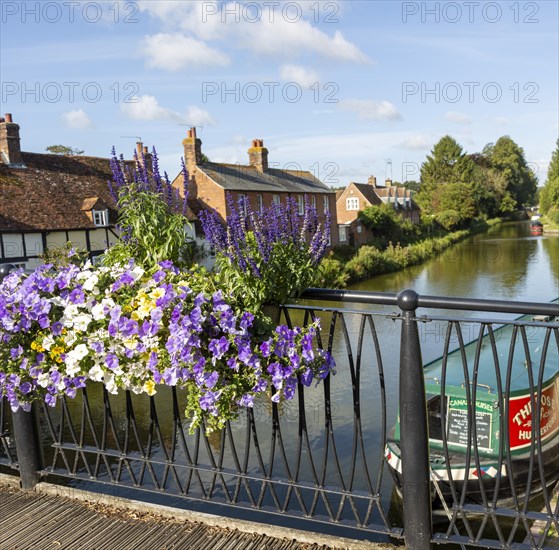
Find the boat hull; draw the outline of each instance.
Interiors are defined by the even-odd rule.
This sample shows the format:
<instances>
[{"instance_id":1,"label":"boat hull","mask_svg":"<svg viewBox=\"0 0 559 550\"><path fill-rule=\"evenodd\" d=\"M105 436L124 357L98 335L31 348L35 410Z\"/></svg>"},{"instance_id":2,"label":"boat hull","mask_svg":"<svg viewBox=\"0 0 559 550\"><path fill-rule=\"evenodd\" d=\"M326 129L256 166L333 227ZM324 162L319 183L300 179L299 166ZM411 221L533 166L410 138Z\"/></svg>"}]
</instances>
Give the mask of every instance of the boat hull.
<instances>
[{"instance_id":1,"label":"boat hull","mask_svg":"<svg viewBox=\"0 0 559 550\"><path fill-rule=\"evenodd\" d=\"M464 504L482 505L497 501L499 506L514 506L522 503L528 491L530 500L540 495L544 488L540 478L539 457L536 453L531 461L529 453L518 457L512 457L511 464L512 476L508 474L508 469L502 463L500 468L497 460L484 458L480 460L480 469L476 469L473 455L470 459L470 467L466 468L465 455L451 452L449 469L444 463L444 457L437 455L431 457L431 479L433 508L434 512L442 512L445 504L450 508L454 500L452 486L459 503L465 492ZM559 479L559 437L555 437L542 448L541 464L545 477L545 487L551 489ZM385 457L398 492L401 496L402 474L400 448L397 442L390 442L386 444Z\"/></svg>"}]
</instances>

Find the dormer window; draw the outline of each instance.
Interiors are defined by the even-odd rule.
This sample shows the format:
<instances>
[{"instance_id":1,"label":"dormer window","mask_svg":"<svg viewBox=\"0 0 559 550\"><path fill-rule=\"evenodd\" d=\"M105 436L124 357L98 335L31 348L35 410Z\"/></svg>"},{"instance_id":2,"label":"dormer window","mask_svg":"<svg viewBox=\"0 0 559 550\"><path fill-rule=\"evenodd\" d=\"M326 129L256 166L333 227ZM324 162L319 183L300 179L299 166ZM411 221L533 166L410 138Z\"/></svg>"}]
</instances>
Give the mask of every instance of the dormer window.
<instances>
[{"instance_id":1,"label":"dormer window","mask_svg":"<svg viewBox=\"0 0 559 550\"><path fill-rule=\"evenodd\" d=\"M108 224L108 210L93 210L92 212L93 218L93 222L96 226L101 227L107 226Z\"/></svg>"}]
</instances>

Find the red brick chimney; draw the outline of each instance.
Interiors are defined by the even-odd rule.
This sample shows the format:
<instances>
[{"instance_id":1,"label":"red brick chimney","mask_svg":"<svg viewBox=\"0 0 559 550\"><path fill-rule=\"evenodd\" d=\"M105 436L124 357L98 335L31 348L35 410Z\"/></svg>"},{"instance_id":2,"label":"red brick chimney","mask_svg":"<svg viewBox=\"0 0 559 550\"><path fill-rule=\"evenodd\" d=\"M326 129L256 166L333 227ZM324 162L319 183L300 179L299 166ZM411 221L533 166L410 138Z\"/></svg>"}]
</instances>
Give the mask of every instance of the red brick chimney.
<instances>
[{"instance_id":1,"label":"red brick chimney","mask_svg":"<svg viewBox=\"0 0 559 550\"><path fill-rule=\"evenodd\" d=\"M191 179L195 173L195 166L202 163L202 154L201 147L202 143L200 139L196 137L196 128L192 126L188 131L187 137L182 141L184 149L184 157L186 168Z\"/></svg>"},{"instance_id":2,"label":"red brick chimney","mask_svg":"<svg viewBox=\"0 0 559 550\"><path fill-rule=\"evenodd\" d=\"M264 172L268 169L268 150L264 146L262 139L254 139L251 146L248 151L249 158L249 162L250 166L256 167L259 171Z\"/></svg>"},{"instance_id":3,"label":"red brick chimney","mask_svg":"<svg viewBox=\"0 0 559 550\"><path fill-rule=\"evenodd\" d=\"M23 158L22 158L20 145L19 124L13 123L12 114L7 113L3 119L0 119L0 162L11 166L24 168Z\"/></svg>"}]
</instances>

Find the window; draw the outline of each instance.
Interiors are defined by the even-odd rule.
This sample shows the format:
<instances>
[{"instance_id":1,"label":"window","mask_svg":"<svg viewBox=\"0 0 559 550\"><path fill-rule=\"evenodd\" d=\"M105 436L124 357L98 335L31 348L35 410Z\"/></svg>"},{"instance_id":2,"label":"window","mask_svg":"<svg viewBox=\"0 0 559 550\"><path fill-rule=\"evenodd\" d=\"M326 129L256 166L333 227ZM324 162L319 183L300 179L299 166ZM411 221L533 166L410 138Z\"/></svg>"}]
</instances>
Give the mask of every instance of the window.
<instances>
[{"instance_id":1,"label":"window","mask_svg":"<svg viewBox=\"0 0 559 550\"><path fill-rule=\"evenodd\" d=\"M341 226L343 225L339 226L339 241L341 242L345 242L347 239L347 226Z\"/></svg>"},{"instance_id":2,"label":"window","mask_svg":"<svg viewBox=\"0 0 559 550\"><path fill-rule=\"evenodd\" d=\"M311 205L315 210L316 208L316 196L312 195L311 198Z\"/></svg>"},{"instance_id":3,"label":"window","mask_svg":"<svg viewBox=\"0 0 559 550\"><path fill-rule=\"evenodd\" d=\"M274 205L279 205L281 201L280 196L278 195L273 195L273 199L272 201Z\"/></svg>"},{"instance_id":4,"label":"window","mask_svg":"<svg viewBox=\"0 0 559 550\"><path fill-rule=\"evenodd\" d=\"M346 209L349 210L359 210L359 198L355 197L350 197L346 199Z\"/></svg>"},{"instance_id":5,"label":"window","mask_svg":"<svg viewBox=\"0 0 559 550\"><path fill-rule=\"evenodd\" d=\"M329 207L329 197L326 195L324 195L323 198L323 207L324 213L325 213L329 212L330 208Z\"/></svg>"},{"instance_id":6,"label":"window","mask_svg":"<svg viewBox=\"0 0 559 550\"><path fill-rule=\"evenodd\" d=\"M359 225L357 227L357 233L360 233L358 234L362 233L362 227L363 226Z\"/></svg>"},{"instance_id":7,"label":"window","mask_svg":"<svg viewBox=\"0 0 559 550\"><path fill-rule=\"evenodd\" d=\"M263 196L260 194L257 195L257 200L258 210L259 212L263 212L264 208Z\"/></svg>"},{"instance_id":8,"label":"window","mask_svg":"<svg viewBox=\"0 0 559 550\"><path fill-rule=\"evenodd\" d=\"M298 214L301 216L303 216L305 212L305 205L304 196L300 195L297 196Z\"/></svg>"},{"instance_id":9,"label":"window","mask_svg":"<svg viewBox=\"0 0 559 550\"><path fill-rule=\"evenodd\" d=\"M93 221L96 226L104 226L108 225L108 210L94 210L93 213Z\"/></svg>"},{"instance_id":10,"label":"window","mask_svg":"<svg viewBox=\"0 0 559 550\"><path fill-rule=\"evenodd\" d=\"M246 216L247 212L247 207L249 203L249 199L248 199L247 195L242 194L238 194L238 203L239 211L243 212Z\"/></svg>"}]
</instances>

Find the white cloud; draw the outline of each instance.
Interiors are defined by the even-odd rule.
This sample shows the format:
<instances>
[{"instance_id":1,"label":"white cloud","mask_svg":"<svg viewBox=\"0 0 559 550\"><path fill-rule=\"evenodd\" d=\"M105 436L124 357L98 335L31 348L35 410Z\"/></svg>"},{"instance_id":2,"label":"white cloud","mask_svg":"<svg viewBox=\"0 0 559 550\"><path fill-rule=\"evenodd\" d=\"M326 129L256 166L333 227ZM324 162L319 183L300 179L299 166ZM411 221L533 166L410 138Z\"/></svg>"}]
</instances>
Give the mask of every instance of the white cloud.
<instances>
[{"instance_id":1,"label":"white cloud","mask_svg":"<svg viewBox=\"0 0 559 550\"><path fill-rule=\"evenodd\" d=\"M413 150L425 150L430 148L434 141L422 135L418 134L418 135L411 136L405 140L400 144L400 147Z\"/></svg>"},{"instance_id":2,"label":"white cloud","mask_svg":"<svg viewBox=\"0 0 559 550\"><path fill-rule=\"evenodd\" d=\"M338 105L339 109L346 111L357 113L360 118L372 120L394 120L401 119L401 115L396 108L391 102L384 101L350 99L341 101Z\"/></svg>"},{"instance_id":3,"label":"white cloud","mask_svg":"<svg viewBox=\"0 0 559 550\"><path fill-rule=\"evenodd\" d=\"M171 34L159 33L159 34L145 37L143 50L147 59L147 66L151 68L158 68L173 71L177 71L188 67L213 65L222 66L229 64L229 58L223 53L194 38L188 37L178 33Z\"/></svg>"},{"instance_id":4,"label":"white cloud","mask_svg":"<svg viewBox=\"0 0 559 550\"><path fill-rule=\"evenodd\" d=\"M504 126L508 125L509 121L510 120L506 117L500 116L494 118L494 122L500 126Z\"/></svg>"},{"instance_id":5,"label":"white cloud","mask_svg":"<svg viewBox=\"0 0 559 550\"><path fill-rule=\"evenodd\" d=\"M312 24L309 19L313 17L313 10L303 10L300 20L274 2L261 4L259 13L242 2L209 2L192 0L188 2L168 1L164 0L155 2L147 1L140 2L140 9L159 19L163 24L165 29L180 29L185 35L173 34L167 36L177 37L182 36L183 42L191 36L195 47L216 64L224 54L208 46L206 42L219 41L228 52L232 47L247 50L255 55L263 57L272 55L287 58L291 58L312 53L331 59L348 62L367 63L372 61L356 45L347 40L340 31L335 31L333 35L329 35ZM169 54L172 58L167 64L163 58L158 66L171 70L186 53L177 43L170 48L162 56ZM147 37L152 47L154 37ZM201 46L205 46L210 51L203 51Z\"/></svg>"},{"instance_id":6,"label":"white cloud","mask_svg":"<svg viewBox=\"0 0 559 550\"><path fill-rule=\"evenodd\" d=\"M281 66L281 77L284 81L297 83L304 88L308 88L318 81L319 79L318 73L302 66L289 64Z\"/></svg>"},{"instance_id":7,"label":"white cloud","mask_svg":"<svg viewBox=\"0 0 559 550\"><path fill-rule=\"evenodd\" d=\"M66 112L61 115L62 122L69 128L74 129L84 129L93 128L94 126L93 122L87 114L81 109Z\"/></svg>"},{"instance_id":8,"label":"white cloud","mask_svg":"<svg viewBox=\"0 0 559 550\"><path fill-rule=\"evenodd\" d=\"M445 114L445 119L451 122L458 124L469 124L472 122L472 118L465 114L457 112L450 111Z\"/></svg>"},{"instance_id":9,"label":"white cloud","mask_svg":"<svg viewBox=\"0 0 559 550\"><path fill-rule=\"evenodd\" d=\"M214 120L206 110L202 109L197 106L188 106L185 118L185 123L189 124L193 126L202 126L206 125L211 126L215 124Z\"/></svg>"},{"instance_id":10,"label":"white cloud","mask_svg":"<svg viewBox=\"0 0 559 550\"><path fill-rule=\"evenodd\" d=\"M121 106L122 112L129 118L133 120L142 120L146 121L161 120L170 120L179 123L190 124L194 126L207 125L213 125L215 122L207 111L196 106L189 106L185 115L167 108L162 107L154 96L148 95L141 96L132 98L136 102L124 103Z\"/></svg>"}]
</instances>

